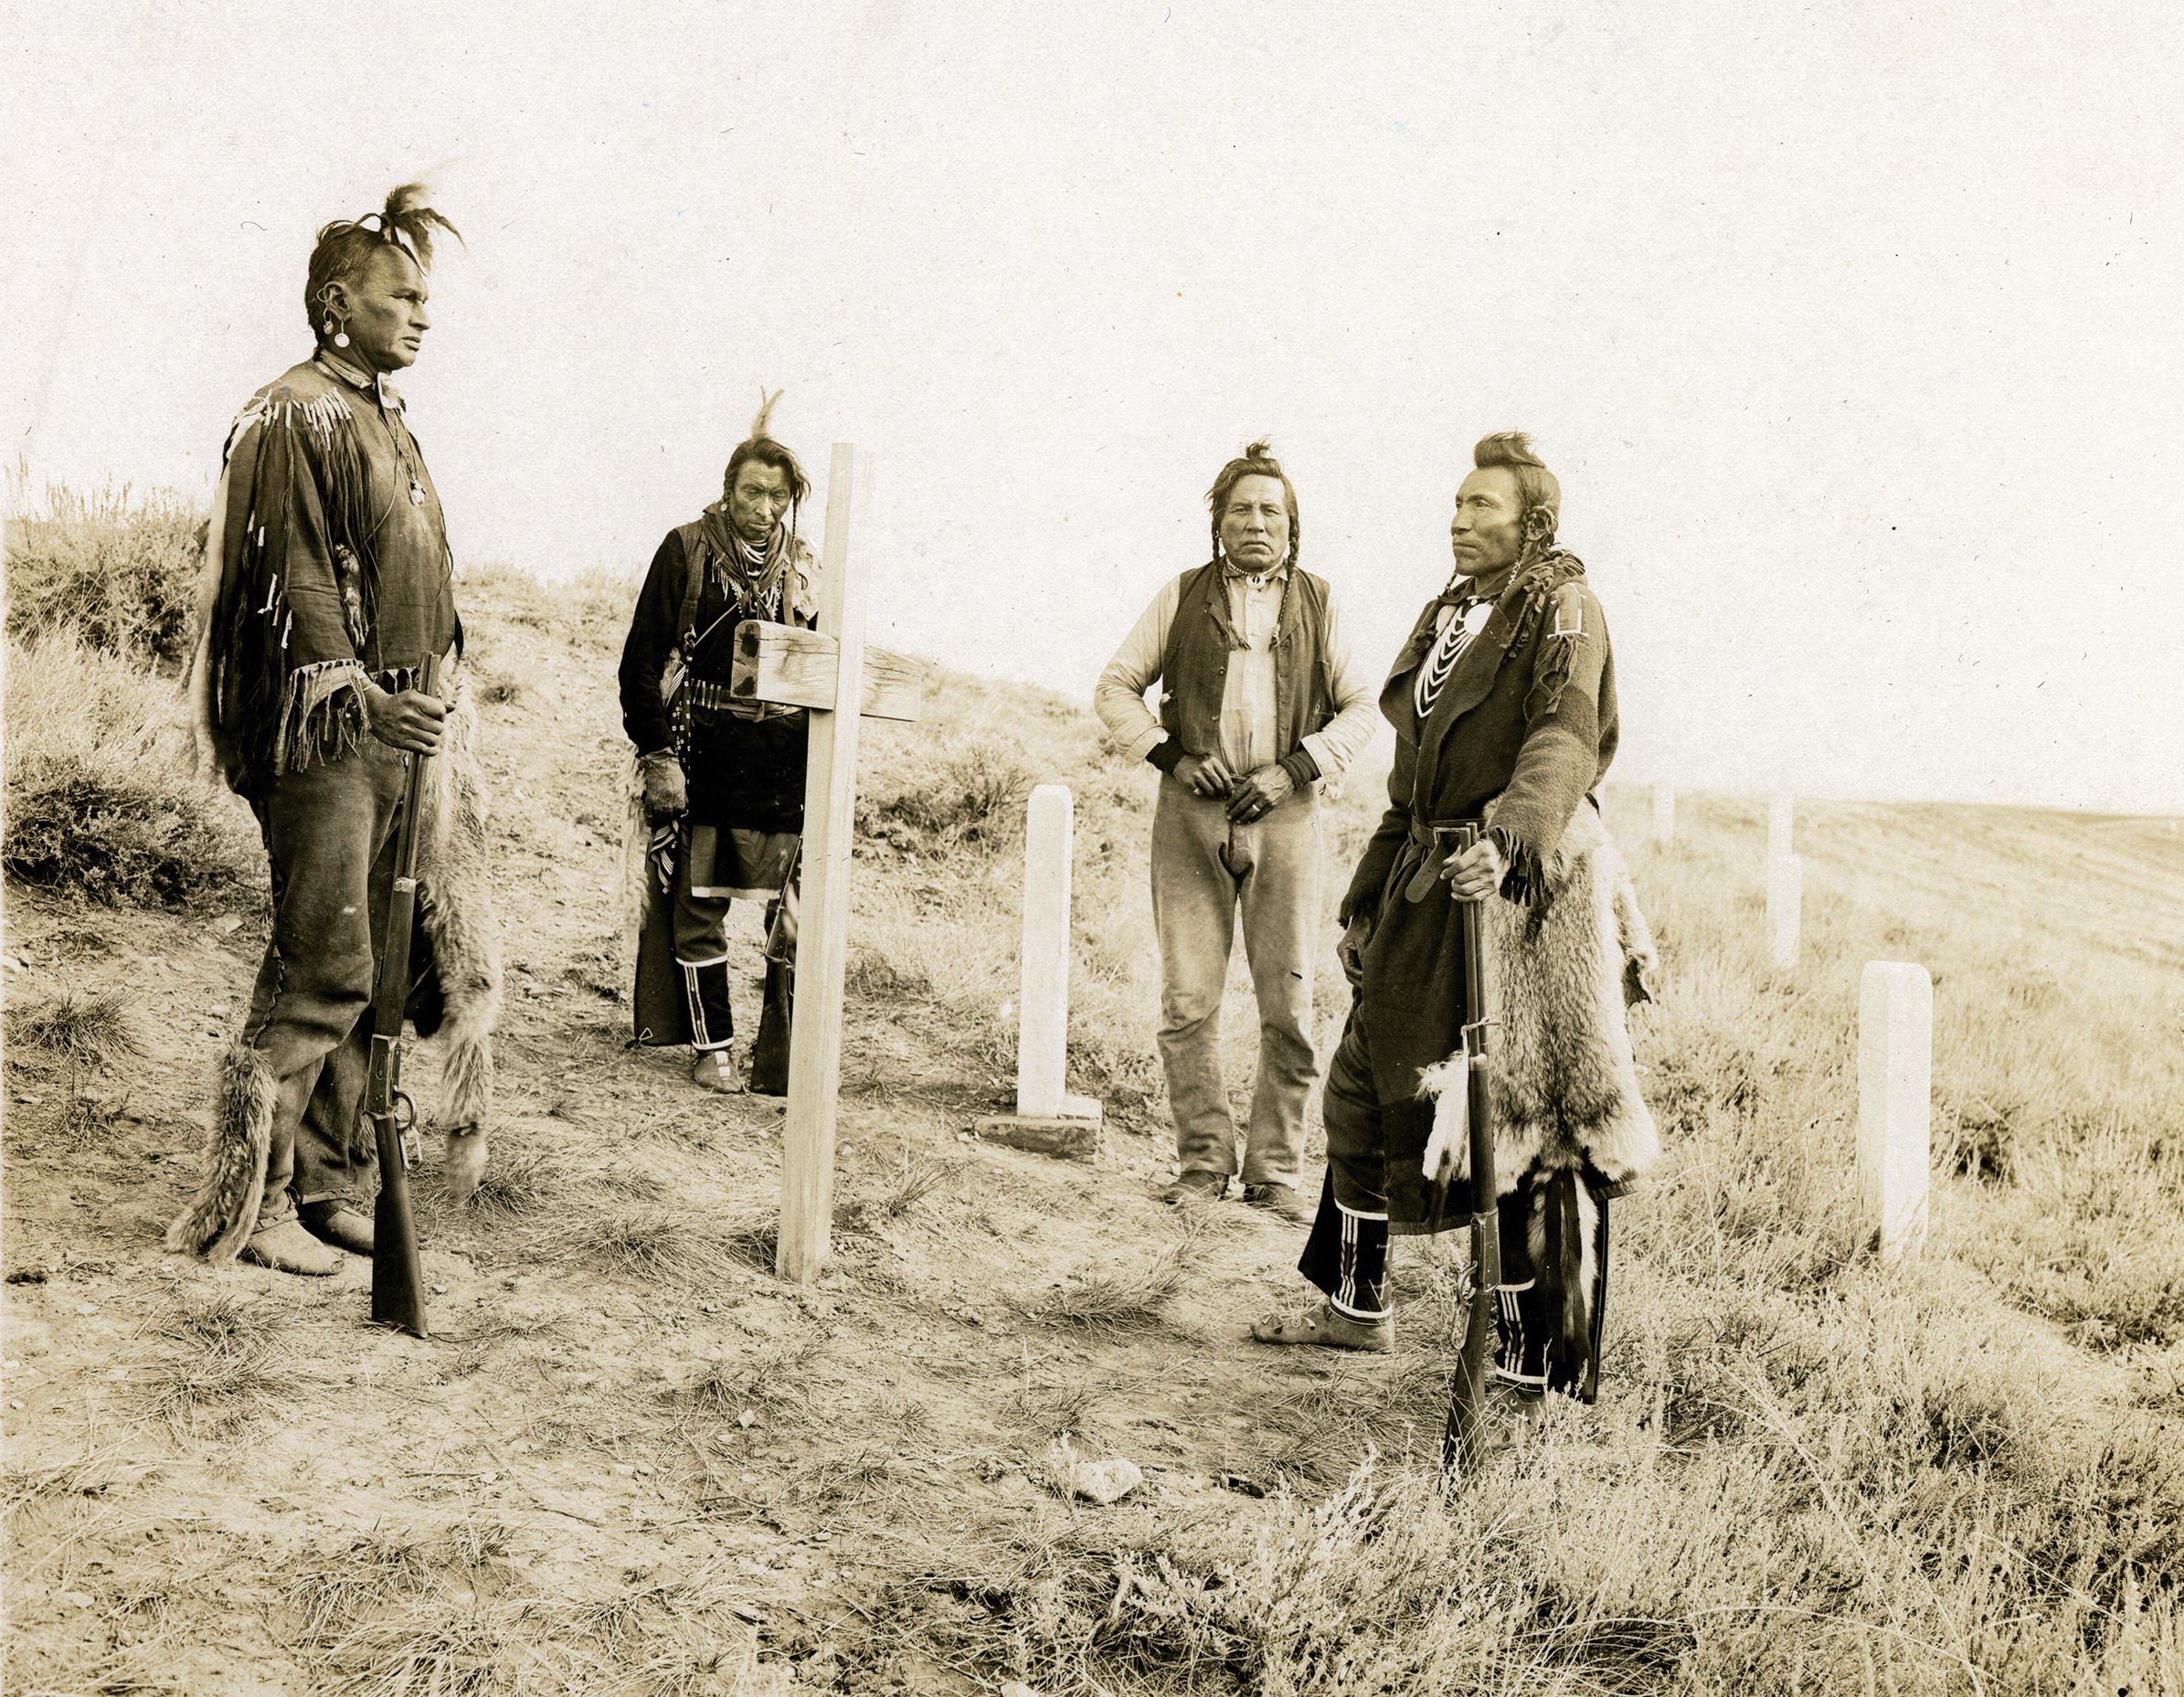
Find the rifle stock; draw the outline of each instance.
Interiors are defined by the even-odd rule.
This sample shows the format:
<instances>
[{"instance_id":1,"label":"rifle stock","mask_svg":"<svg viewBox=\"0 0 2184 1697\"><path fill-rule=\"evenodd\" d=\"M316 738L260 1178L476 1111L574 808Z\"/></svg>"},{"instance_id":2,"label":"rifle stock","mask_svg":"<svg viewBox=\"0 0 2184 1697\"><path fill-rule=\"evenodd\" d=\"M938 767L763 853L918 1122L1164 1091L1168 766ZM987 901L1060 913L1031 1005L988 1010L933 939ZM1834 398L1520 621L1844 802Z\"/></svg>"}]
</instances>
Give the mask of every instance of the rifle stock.
<instances>
[{"instance_id":1,"label":"rifle stock","mask_svg":"<svg viewBox=\"0 0 2184 1697\"><path fill-rule=\"evenodd\" d=\"M398 830L396 867L376 982L370 1067L361 1111L373 1128L380 1183L376 1201L371 1319L421 1338L429 1335L424 1283L408 1182L415 1125L415 1108L399 1086L403 1030L409 983L409 949L416 911L419 822L427 756L408 755L402 817ZM422 694L439 695L440 656L426 661L418 685Z\"/></svg>"},{"instance_id":2,"label":"rifle stock","mask_svg":"<svg viewBox=\"0 0 2184 1697\"><path fill-rule=\"evenodd\" d=\"M1483 1458L1480 1440L1501 1275L1497 1183L1490 1084L1491 1047L1479 902L1459 903L1459 928L1465 964L1463 1051L1466 1055L1471 1191L1473 1200L1471 1293L1464 1342L1451 1385L1450 1407L1442 1442L1443 1468L1468 1473ZM1458 829L1458 853L1477 842L1480 828L1466 824Z\"/></svg>"}]
</instances>

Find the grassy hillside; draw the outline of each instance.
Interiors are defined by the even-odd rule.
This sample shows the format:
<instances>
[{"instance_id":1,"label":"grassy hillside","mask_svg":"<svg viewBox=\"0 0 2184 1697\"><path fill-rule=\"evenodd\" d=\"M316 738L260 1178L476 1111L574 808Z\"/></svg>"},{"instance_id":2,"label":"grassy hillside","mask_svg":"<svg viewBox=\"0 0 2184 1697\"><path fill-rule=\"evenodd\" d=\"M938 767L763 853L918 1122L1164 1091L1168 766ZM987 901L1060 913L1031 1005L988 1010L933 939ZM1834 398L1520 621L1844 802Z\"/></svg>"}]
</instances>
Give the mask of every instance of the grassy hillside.
<instances>
[{"instance_id":1,"label":"grassy hillside","mask_svg":"<svg viewBox=\"0 0 2184 1697\"><path fill-rule=\"evenodd\" d=\"M1401 1352L1368 1361L1254 1348L1245 1323L1301 1297L1297 1233L1233 1203L1178 1216L1154 1199L1172 1163L1158 1071L1145 861L1152 774L1104 753L1082 702L951 677L924 725L866 727L833 1268L815 1289L771 1278L779 1108L692 1092L680 1054L631 1051L613 911L623 761L610 679L629 587L479 573L463 589L482 692L510 969L493 1175L470 1209L419 1183L438 1336L422 1343L367 1328L363 1264L323 1284L165 1258L156 1237L194 1173L210 1061L239 1015L266 923L247 815L183 779L149 659L11 630L7 772L14 811L89 711L111 727L75 753L101 782L176 796L222 875L175 890L25 884L9 843L5 1257L9 1690L25 1692L987 1692L1013 1678L1042 1692L2162 1692L2184 1682L2184 842L2168 822L1810 802L1798 816L1809 890L1807 965L1792 978L1763 964L1757 804L1687 795L1672 851L1641 843L1642 796L1608 798L1664 951L1669 992L1638 1034L1670 1157L1657 1183L1621 1210L1601 1406L1566 1409L1447 1500L1431 1468L1457 1313L1453 1249L1403 1246ZM1107 1100L1115 1134L1088 1168L975 1144L963 1128L1010 1094L1022 795L1037 780L1067 781L1077 802L1071 1087ZM1884 1270L1861 1250L1850 1190L1856 973L1872 957L1924 960L1936 979L1936 1212L1924 1254ZM1146 1483L1111 1509L1064 1501L1048 1482L1051 1445L1138 1461ZM1363 780L1331 810L1328 906L1378 808ZM1255 1037L1239 967L1225 1038L1240 1102ZM1323 1037L1339 1024L1341 982L1330 954L1320 981ZM418 1047L413 1088L435 1099L431 1045Z\"/></svg>"}]
</instances>

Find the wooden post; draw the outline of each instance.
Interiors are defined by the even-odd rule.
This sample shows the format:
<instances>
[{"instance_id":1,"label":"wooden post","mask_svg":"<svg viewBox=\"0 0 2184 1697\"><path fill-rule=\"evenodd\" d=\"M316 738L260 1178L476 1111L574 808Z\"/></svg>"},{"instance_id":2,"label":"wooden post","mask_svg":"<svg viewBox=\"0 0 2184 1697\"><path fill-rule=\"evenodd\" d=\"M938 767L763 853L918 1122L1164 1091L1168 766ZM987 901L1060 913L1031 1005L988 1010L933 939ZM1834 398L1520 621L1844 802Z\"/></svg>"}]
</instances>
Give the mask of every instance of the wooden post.
<instances>
[{"instance_id":1,"label":"wooden post","mask_svg":"<svg viewBox=\"0 0 2184 1697\"><path fill-rule=\"evenodd\" d=\"M1087 1159L1097 1151L1104 1114L1101 1102L1065 1092L1067 1008L1070 970L1072 796L1065 785L1040 785L1030 797L1027 819L1020 989L1017 1098L1014 1115L979 1117L974 1126L981 1138L1044 1153Z\"/></svg>"},{"instance_id":2,"label":"wooden post","mask_svg":"<svg viewBox=\"0 0 2184 1697\"><path fill-rule=\"evenodd\" d=\"M1662 847L1673 843L1675 826L1675 790L1670 785L1655 784L1652 793L1652 831L1655 843Z\"/></svg>"},{"instance_id":3,"label":"wooden post","mask_svg":"<svg viewBox=\"0 0 2184 1697\"><path fill-rule=\"evenodd\" d=\"M1929 972L1917 964L1871 961L1862 970L1860 998L1858 1179L1864 1219L1885 1262L1915 1246L1925 1230L1931 1160L1930 1139L1933 995Z\"/></svg>"},{"instance_id":4,"label":"wooden post","mask_svg":"<svg viewBox=\"0 0 2184 1697\"><path fill-rule=\"evenodd\" d=\"M830 1248L836 1114L859 727L863 716L912 721L921 716L926 664L863 646L863 599L851 580L850 522L858 491L869 501L872 461L846 443L832 449L818 595L818 630L807 631L761 620L738 624L729 693L737 698L804 707L808 714L808 763L788 1101L783 1128L782 1202L776 1257L777 1273L800 1283L817 1279Z\"/></svg>"},{"instance_id":5,"label":"wooden post","mask_svg":"<svg viewBox=\"0 0 2184 1697\"><path fill-rule=\"evenodd\" d=\"M1775 968L1793 970L1798 962L1800 944L1802 875L1801 859L1792 854L1770 857L1767 869L1766 908L1770 960Z\"/></svg>"},{"instance_id":6,"label":"wooden post","mask_svg":"<svg viewBox=\"0 0 2184 1697\"><path fill-rule=\"evenodd\" d=\"M870 468L848 443L836 443L831 456L819 598L819 631L834 639L839 659L832 703L810 712L796 987L790 1046L790 1089L783 1130L782 1202L777 1249L777 1272L784 1278L809 1284L819 1278L830 1249L836 1116L857 747L864 682L862 597L851 593L849 529L860 471L868 483Z\"/></svg>"}]
</instances>

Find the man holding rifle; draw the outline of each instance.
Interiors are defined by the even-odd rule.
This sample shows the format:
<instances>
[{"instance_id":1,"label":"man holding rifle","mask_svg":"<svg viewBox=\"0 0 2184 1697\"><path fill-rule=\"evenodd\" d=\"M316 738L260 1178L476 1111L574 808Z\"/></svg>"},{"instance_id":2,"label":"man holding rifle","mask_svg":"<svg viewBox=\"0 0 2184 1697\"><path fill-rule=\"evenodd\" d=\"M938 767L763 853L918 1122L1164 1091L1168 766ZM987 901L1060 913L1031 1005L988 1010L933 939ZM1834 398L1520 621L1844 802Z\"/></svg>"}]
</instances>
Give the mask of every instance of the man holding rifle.
<instances>
[{"instance_id":1,"label":"man holding rifle","mask_svg":"<svg viewBox=\"0 0 2184 1697\"><path fill-rule=\"evenodd\" d=\"M1592 797L1616 750L1618 727L1611 649L1603 614L1578 558L1555 546L1560 486L1520 432L1479 441L1451 525L1456 575L1416 620L1379 699L1398 734L1387 813L1365 850L1342 904L1340 955L1357 992L1324 1091L1329 1171L1299 1270L1327 1296L1316 1310L1255 1325L1259 1342L1383 1351L1394 1347L1388 1274L1389 1237L1470 1225L1478 1214L1500 1231L1499 1278L1490 1256L1481 1304L1494 1303L1496 1376L1524 1396L1556 1389L1591 1402L1596 1394L1606 1283L1607 1204L1656 1154L1653 1127L1637 1090L1620 993L1650 962L1650 945ZM1498 992L1467 981L1466 906L1471 906ZM1492 1110L1480 1151L1491 1158L1474 1185L1467 1103ZM1468 1088L1490 1029L1496 1059L1484 1092Z\"/></svg>"},{"instance_id":2,"label":"man holding rifle","mask_svg":"<svg viewBox=\"0 0 2184 1697\"><path fill-rule=\"evenodd\" d=\"M480 1177L491 1063L485 1043L498 993L498 941L485 892L482 833L462 696L424 686L429 666L460 646L450 552L439 501L387 374L412 365L429 324L426 281L435 228L453 232L412 184L393 191L383 210L322 228L310 264L305 300L317 349L251 398L231 430L207 541L191 685L200 754L253 808L269 854L273 929L239 1037L223 1060L204 1178L166 1236L170 1248L318 1277L338 1271L345 1252L373 1254L374 1224L356 1205L374 1180L374 1145L358 1115L373 1053L373 996L401 838L412 833L410 767L447 747L420 813L427 843L419 956L391 1002L443 1016L451 1040L442 1074L451 1188L466 1195Z\"/></svg>"}]
</instances>

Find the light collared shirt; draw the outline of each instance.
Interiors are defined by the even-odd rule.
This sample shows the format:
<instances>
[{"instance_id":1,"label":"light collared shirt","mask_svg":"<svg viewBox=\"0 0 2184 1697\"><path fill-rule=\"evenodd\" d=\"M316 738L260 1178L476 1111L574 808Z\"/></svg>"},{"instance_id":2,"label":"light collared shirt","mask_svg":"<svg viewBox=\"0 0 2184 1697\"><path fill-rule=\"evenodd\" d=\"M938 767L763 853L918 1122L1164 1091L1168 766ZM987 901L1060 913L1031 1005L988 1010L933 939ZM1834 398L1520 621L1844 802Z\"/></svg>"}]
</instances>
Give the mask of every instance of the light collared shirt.
<instances>
[{"instance_id":1,"label":"light collared shirt","mask_svg":"<svg viewBox=\"0 0 2184 1697\"><path fill-rule=\"evenodd\" d=\"M1230 618L1246 647L1232 653L1225 678L1221 715L1220 755L1240 775L1278 761L1290 751L1277 746L1275 639L1288 569L1285 565L1256 577L1225 575ZM1180 601L1181 578L1170 577L1101 673L1095 689L1094 706L1112 739L1133 759L1140 759L1168 734L1144 701L1145 693L1160 677L1170 632ZM1333 694L1334 719L1301 740L1325 780L1336 780L1364 749L1379 723L1374 684L1360 672L1331 586L1322 637Z\"/></svg>"}]
</instances>

